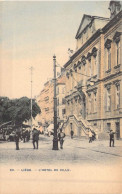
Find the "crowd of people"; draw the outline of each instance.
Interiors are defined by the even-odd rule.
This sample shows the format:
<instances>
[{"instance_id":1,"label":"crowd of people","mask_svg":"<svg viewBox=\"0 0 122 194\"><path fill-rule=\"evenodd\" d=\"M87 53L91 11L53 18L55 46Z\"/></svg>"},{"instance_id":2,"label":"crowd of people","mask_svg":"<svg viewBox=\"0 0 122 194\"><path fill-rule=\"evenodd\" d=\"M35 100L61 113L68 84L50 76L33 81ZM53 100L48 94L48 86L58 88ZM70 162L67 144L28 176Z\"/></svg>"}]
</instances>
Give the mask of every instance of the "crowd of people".
<instances>
[{"instance_id":1,"label":"crowd of people","mask_svg":"<svg viewBox=\"0 0 122 194\"><path fill-rule=\"evenodd\" d=\"M27 130L22 132L18 129L17 128L15 134L14 138L16 145L16 150L19 150L19 140L23 141L25 144L25 142L30 140L30 131ZM33 146L34 149L38 149L38 144L39 136L39 132L35 127L32 132Z\"/></svg>"},{"instance_id":2,"label":"crowd of people","mask_svg":"<svg viewBox=\"0 0 122 194\"><path fill-rule=\"evenodd\" d=\"M14 140L16 144L16 150L19 150L19 142L20 140L24 142L22 143L28 142L30 139L30 132L31 134L30 130L24 129L20 130L20 128L19 128L15 130L13 136L14 134ZM35 128L33 128L32 135L33 148L36 149L38 149L39 134L40 134L39 130L38 130ZM58 132L58 140L60 144L60 149L63 149L63 145L65 136L65 133L61 130L63 129L59 127ZM90 129L88 131L89 143L92 143L95 139L96 141L96 133ZM117 133L115 132L114 131L110 129L109 134L110 139L109 144L110 147L114 146L114 135ZM72 140L74 136L74 131L71 129L70 133L71 137Z\"/></svg>"}]
</instances>

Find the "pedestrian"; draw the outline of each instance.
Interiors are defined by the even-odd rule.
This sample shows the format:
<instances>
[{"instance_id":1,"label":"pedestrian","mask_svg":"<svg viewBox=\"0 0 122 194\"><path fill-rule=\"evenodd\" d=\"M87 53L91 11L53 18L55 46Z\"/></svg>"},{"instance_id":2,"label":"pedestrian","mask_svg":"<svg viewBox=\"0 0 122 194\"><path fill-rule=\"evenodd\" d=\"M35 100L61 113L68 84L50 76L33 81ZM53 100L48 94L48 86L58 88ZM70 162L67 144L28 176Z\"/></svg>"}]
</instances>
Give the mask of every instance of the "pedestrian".
<instances>
[{"instance_id":1,"label":"pedestrian","mask_svg":"<svg viewBox=\"0 0 122 194\"><path fill-rule=\"evenodd\" d=\"M90 129L89 130L89 135L88 133L89 137L89 144L91 142L92 144L92 133Z\"/></svg>"},{"instance_id":2,"label":"pedestrian","mask_svg":"<svg viewBox=\"0 0 122 194\"><path fill-rule=\"evenodd\" d=\"M73 139L74 132L75 131L71 130L71 139Z\"/></svg>"},{"instance_id":3,"label":"pedestrian","mask_svg":"<svg viewBox=\"0 0 122 194\"><path fill-rule=\"evenodd\" d=\"M20 134L18 130L17 129L14 137L16 145L16 150L19 150L19 142Z\"/></svg>"},{"instance_id":4,"label":"pedestrian","mask_svg":"<svg viewBox=\"0 0 122 194\"><path fill-rule=\"evenodd\" d=\"M114 136L115 132L112 131L114 130L110 130L110 134L109 132L110 138L110 142L109 146L111 147L112 145L114 148Z\"/></svg>"},{"instance_id":5,"label":"pedestrian","mask_svg":"<svg viewBox=\"0 0 122 194\"><path fill-rule=\"evenodd\" d=\"M96 140L96 134L93 130L92 133L92 141Z\"/></svg>"},{"instance_id":6,"label":"pedestrian","mask_svg":"<svg viewBox=\"0 0 122 194\"><path fill-rule=\"evenodd\" d=\"M30 131L27 130L27 138L26 136L27 139L27 143L30 139Z\"/></svg>"},{"instance_id":7,"label":"pedestrian","mask_svg":"<svg viewBox=\"0 0 122 194\"><path fill-rule=\"evenodd\" d=\"M58 138L60 142L60 149L63 149L63 146L65 134L64 131L63 133L61 128L60 131L58 134Z\"/></svg>"},{"instance_id":8,"label":"pedestrian","mask_svg":"<svg viewBox=\"0 0 122 194\"><path fill-rule=\"evenodd\" d=\"M35 128L34 127L32 135L33 139L33 148L36 149L34 148L38 149L38 146L39 134L38 130ZM36 142L36 147L35 145Z\"/></svg>"},{"instance_id":9,"label":"pedestrian","mask_svg":"<svg viewBox=\"0 0 122 194\"><path fill-rule=\"evenodd\" d=\"M23 134L23 143L25 143L26 139L26 131L24 129Z\"/></svg>"}]
</instances>

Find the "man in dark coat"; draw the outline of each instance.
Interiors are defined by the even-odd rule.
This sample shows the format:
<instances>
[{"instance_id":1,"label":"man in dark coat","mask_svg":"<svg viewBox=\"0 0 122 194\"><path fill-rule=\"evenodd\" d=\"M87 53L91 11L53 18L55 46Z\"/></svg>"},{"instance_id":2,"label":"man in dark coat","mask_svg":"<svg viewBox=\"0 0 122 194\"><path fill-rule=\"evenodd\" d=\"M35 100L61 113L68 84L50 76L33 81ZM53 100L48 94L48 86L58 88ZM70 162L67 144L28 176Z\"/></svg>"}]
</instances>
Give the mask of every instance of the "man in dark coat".
<instances>
[{"instance_id":1,"label":"man in dark coat","mask_svg":"<svg viewBox=\"0 0 122 194\"><path fill-rule=\"evenodd\" d=\"M35 144L36 142L36 147L38 150L38 146L39 134L38 130L35 128L34 127L32 135L33 139L33 147L35 150Z\"/></svg>"},{"instance_id":2,"label":"man in dark coat","mask_svg":"<svg viewBox=\"0 0 122 194\"><path fill-rule=\"evenodd\" d=\"M71 130L71 139L73 139L74 132L75 131Z\"/></svg>"},{"instance_id":3,"label":"man in dark coat","mask_svg":"<svg viewBox=\"0 0 122 194\"><path fill-rule=\"evenodd\" d=\"M60 142L60 148L63 149L63 146L65 134L64 131L63 133L61 128L60 131L58 135L58 138Z\"/></svg>"},{"instance_id":4,"label":"man in dark coat","mask_svg":"<svg viewBox=\"0 0 122 194\"><path fill-rule=\"evenodd\" d=\"M114 130L110 130L110 135L109 133L110 137L110 148L112 143L113 148L114 146L114 136L115 132L112 131Z\"/></svg>"},{"instance_id":5,"label":"man in dark coat","mask_svg":"<svg viewBox=\"0 0 122 194\"><path fill-rule=\"evenodd\" d=\"M16 145L16 150L19 150L19 142L20 134L18 130L17 129L14 137Z\"/></svg>"}]
</instances>

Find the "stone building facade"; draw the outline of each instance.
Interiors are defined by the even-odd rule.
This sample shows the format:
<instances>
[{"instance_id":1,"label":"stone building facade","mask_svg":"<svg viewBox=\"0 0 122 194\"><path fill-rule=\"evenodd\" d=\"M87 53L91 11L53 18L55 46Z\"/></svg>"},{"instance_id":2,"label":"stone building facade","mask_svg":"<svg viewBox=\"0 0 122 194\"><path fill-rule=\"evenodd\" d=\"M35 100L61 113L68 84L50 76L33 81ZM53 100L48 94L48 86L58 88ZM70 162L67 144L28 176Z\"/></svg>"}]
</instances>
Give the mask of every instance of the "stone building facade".
<instances>
[{"instance_id":1,"label":"stone building facade","mask_svg":"<svg viewBox=\"0 0 122 194\"><path fill-rule=\"evenodd\" d=\"M43 89L40 93L36 98L37 103L39 106L41 110L41 114L36 117L36 119L40 125L45 126L43 127L50 125L52 122L53 124L54 112L54 83L53 79L51 80L46 82L44 85ZM65 107L65 84L66 78L65 71L61 71L59 75L58 73L56 87L57 106L57 121L61 123L65 122L64 121L65 116L66 112Z\"/></svg>"},{"instance_id":2,"label":"stone building facade","mask_svg":"<svg viewBox=\"0 0 122 194\"><path fill-rule=\"evenodd\" d=\"M57 80L57 84L56 89L57 89L56 93L58 94L56 94L57 100L57 121L61 123L63 123L66 115L65 102L65 88L66 76L64 71L58 78Z\"/></svg>"},{"instance_id":3,"label":"stone building facade","mask_svg":"<svg viewBox=\"0 0 122 194\"><path fill-rule=\"evenodd\" d=\"M110 18L98 17L88 15L84 15L76 35L77 44L76 46L77 48L75 52L64 66L66 70L66 104L66 119L63 126L66 134L70 134L71 129L74 130L74 135L79 136L86 136L89 128L97 133L99 137L106 136L106 132L112 129L117 132L116 136L118 139L122 137L122 63L121 55L122 35L122 2L116 1L110 1L109 7L110 11Z\"/></svg>"},{"instance_id":4,"label":"stone building facade","mask_svg":"<svg viewBox=\"0 0 122 194\"><path fill-rule=\"evenodd\" d=\"M53 101L54 91L54 87L53 80L49 80L51 81L47 81L44 85L44 88L43 89L37 97L36 99L37 103L41 109L41 113L42 114L38 115L38 122L44 126L47 124L48 125L53 122L53 119L54 113L53 109L54 105L53 107L54 102Z\"/></svg>"}]
</instances>

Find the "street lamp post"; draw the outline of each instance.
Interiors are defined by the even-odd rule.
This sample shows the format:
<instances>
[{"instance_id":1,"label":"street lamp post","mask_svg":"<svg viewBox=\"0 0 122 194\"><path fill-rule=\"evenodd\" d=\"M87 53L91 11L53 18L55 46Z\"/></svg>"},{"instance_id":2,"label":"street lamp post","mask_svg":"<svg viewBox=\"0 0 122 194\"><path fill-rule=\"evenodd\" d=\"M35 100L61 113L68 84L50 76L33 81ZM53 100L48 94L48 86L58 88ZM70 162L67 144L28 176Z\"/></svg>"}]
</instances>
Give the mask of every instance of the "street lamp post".
<instances>
[{"instance_id":1,"label":"street lamp post","mask_svg":"<svg viewBox=\"0 0 122 194\"><path fill-rule=\"evenodd\" d=\"M32 75L33 67L31 66L30 70L31 68L31 133L32 131L32 83L33 83L32 79Z\"/></svg>"},{"instance_id":2,"label":"street lamp post","mask_svg":"<svg viewBox=\"0 0 122 194\"><path fill-rule=\"evenodd\" d=\"M54 54L53 58L54 72L54 131L53 144L53 148L51 149L55 150L58 150L58 144L57 129L57 105L56 90L56 57Z\"/></svg>"}]
</instances>

